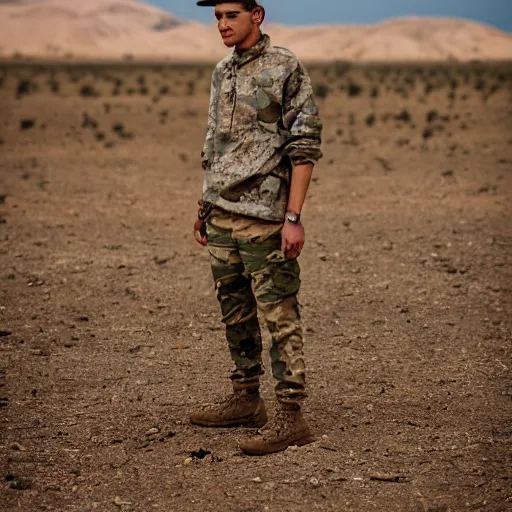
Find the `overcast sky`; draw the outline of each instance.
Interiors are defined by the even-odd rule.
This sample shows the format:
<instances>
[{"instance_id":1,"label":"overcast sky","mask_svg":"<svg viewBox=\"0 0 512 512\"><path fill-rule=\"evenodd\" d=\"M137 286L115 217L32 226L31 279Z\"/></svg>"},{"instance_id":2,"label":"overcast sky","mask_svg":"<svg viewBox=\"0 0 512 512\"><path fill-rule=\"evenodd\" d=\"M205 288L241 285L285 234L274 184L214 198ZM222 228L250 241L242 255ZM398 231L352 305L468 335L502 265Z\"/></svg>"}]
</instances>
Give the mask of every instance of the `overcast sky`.
<instances>
[{"instance_id":1,"label":"overcast sky","mask_svg":"<svg viewBox=\"0 0 512 512\"><path fill-rule=\"evenodd\" d=\"M373 23L390 17L416 15L461 17L485 22L512 33L512 0L265 0L260 1L266 7L268 20L280 23L293 24L334 23ZM197 7L195 0L144 0L148 2L163 8L182 18L199 20L205 22L213 21L213 8Z\"/></svg>"}]
</instances>

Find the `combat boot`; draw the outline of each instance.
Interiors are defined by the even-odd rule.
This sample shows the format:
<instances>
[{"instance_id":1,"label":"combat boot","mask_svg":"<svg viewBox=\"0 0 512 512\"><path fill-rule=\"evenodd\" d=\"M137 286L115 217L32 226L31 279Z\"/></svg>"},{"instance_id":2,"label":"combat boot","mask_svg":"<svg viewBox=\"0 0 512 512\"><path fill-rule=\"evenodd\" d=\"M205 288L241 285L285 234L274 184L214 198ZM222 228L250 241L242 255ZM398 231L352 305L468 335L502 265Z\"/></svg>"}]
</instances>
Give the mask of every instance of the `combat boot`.
<instances>
[{"instance_id":1,"label":"combat boot","mask_svg":"<svg viewBox=\"0 0 512 512\"><path fill-rule=\"evenodd\" d=\"M293 445L302 446L315 441L303 417L300 407L297 405L289 405L281 404L281 408L276 414L273 420L260 429L257 435L244 438L239 442L239 446L242 451L249 455L263 455L281 451Z\"/></svg>"},{"instance_id":2,"label":"combat boot","mask_svg":"<svg viewBox=\"0 0 512 512\"><path fill-rule=\"evenodd\" d=\"M205 427L234 427L241 426L251 428L258 428L263 426L267 421L267 415L265 405L259 393L259 387L244 388L239 386L234 382L233 385L233 394L229 395L223 400L193 413L190 418L191 423L197 425Z\"/></svg>"}]
</instances>

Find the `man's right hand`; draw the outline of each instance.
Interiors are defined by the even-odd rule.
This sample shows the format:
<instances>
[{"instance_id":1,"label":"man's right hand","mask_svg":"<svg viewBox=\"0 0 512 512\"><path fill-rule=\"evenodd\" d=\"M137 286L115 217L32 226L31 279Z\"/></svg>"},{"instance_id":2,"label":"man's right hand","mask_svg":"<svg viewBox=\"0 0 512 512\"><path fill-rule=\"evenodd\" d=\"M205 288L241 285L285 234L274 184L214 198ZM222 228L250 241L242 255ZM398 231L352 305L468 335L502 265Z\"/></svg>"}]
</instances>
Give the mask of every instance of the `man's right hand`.
<instances>
[{"instance_id":1,"label":"man's right hand","mask_svg":"<svg viewBox=\"0 0 512 512\"><path fill-rule=\"evenodd\" d=\"M203 246L207 246L206 227L206 221L204 220L198 219L195 223L194 225L193 234L195 240L199 245Z\"/></svg>"}]
</instances>

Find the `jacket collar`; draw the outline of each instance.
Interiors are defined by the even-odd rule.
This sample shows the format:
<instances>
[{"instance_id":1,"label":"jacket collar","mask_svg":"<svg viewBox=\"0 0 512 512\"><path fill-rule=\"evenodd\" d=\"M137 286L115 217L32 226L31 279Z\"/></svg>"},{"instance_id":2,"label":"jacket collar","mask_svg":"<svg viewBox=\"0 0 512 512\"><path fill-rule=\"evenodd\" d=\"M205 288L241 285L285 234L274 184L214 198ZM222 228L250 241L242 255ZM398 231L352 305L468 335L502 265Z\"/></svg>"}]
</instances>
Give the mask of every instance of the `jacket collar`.
<instances>
[{"instance_id":1,"label":"jacket collar","mask_svg":"<svg viewBox=\"0 0 512 512\"><path fill-rule=\"evenodd\" d=\"M240 67L253 60L260 56L267 48L271 46L271 41L269 36L263 33L261 39L252 47L241 54L240 54L234 49L231 55L231 64L234 66Z\"/></svg>"}]
</instances>

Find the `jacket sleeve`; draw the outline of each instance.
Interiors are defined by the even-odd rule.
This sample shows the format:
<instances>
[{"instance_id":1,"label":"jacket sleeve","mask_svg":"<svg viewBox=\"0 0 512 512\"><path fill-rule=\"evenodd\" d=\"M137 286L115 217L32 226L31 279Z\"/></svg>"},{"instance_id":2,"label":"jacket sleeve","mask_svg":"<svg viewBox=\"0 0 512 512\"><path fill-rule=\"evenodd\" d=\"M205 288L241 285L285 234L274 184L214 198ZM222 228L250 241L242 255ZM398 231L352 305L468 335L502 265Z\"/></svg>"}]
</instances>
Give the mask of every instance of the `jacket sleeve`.
<instances>
[{"instance_id":1,"label":"jacket sleeve","mask_svg":"<svg viewBox=\"0 0 512 512\"><path fill-rule=\"evenodd\" d=\"M214 139L217 121L217 108L218 86L219 88L218 79L219 74L216 68L212 77L210 93L210 99L208 117L208 126L205 141L201 155L202 159L211 162L214 155Z\"/></svg>"},{"instance_id":2,"label":"jacket sleeve","mask_svg":"<svg viewBox=\"0 0 512 512\"><path fill-rule=\"evenodd\" d=\"M313 90L310 78L301 64L297 61L297 66L285 82L283 94L283 122L287 135L287 140L285 144L285 152L290 158L294 164L307 163L316 163L322 156L321 147L321 139L322 125L317 107L314 100Z\"/></svg>"}]
</instances>

